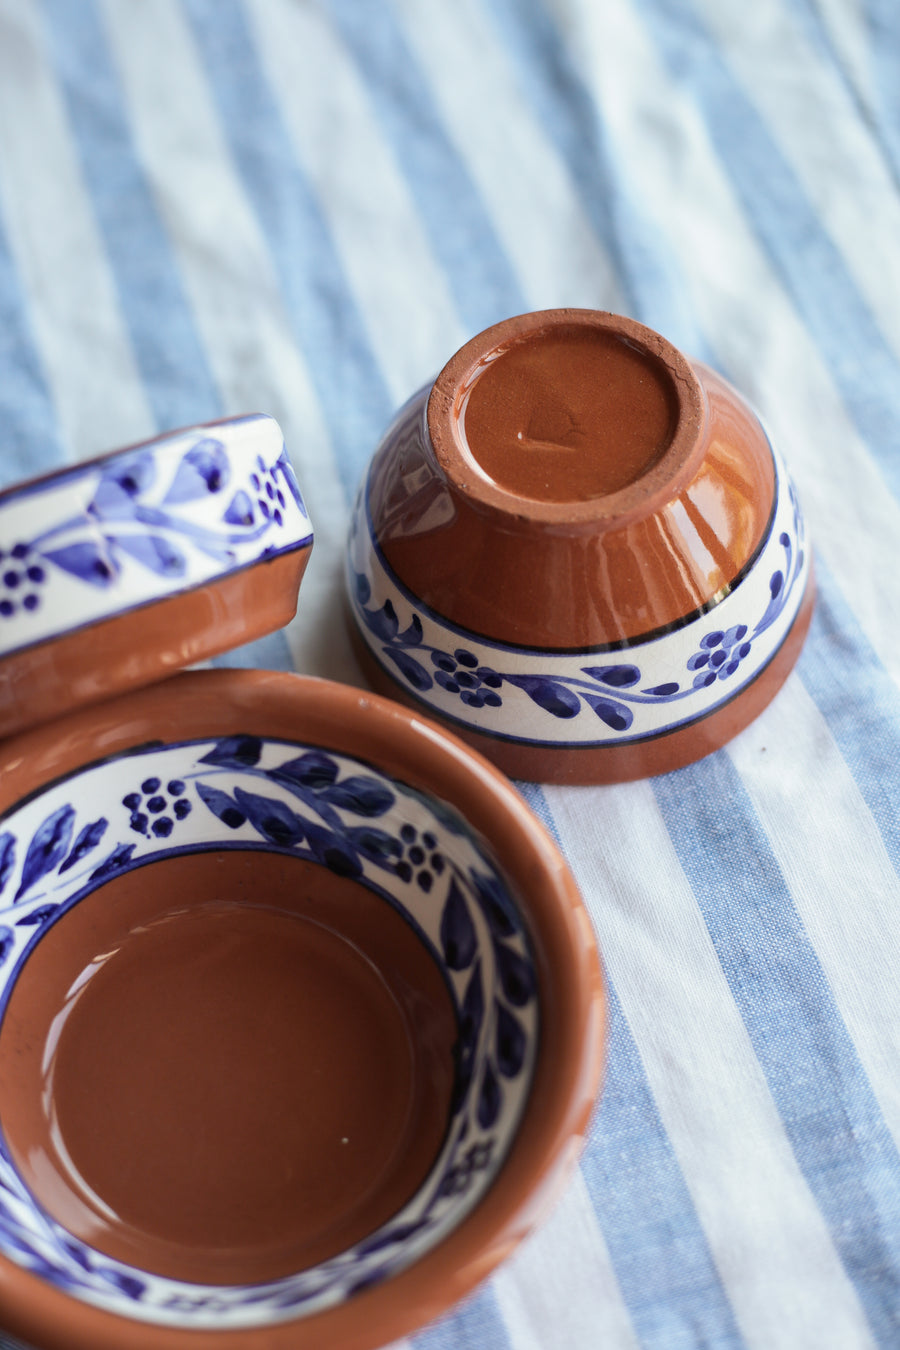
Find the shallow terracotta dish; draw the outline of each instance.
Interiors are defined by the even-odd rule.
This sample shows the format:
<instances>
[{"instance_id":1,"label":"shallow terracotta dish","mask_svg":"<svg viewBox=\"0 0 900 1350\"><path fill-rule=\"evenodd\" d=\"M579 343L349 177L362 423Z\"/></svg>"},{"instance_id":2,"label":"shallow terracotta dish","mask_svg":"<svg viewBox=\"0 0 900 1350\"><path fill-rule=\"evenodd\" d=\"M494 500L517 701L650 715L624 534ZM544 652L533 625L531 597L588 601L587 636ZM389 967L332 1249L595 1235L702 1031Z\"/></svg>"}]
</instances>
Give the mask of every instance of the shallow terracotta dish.
<instances>
[{"instance_id":1,"label":"shallow terracotta dish","mask_svg":"<svg viewBox=\"0 0 900 1350\"><path fill-rule=\"evenodd\" d=\"M575 1159L599 1084L604 998L590 926L571 877L556 847L503 776L451 736L394 703L329 682L258 671L186 673L15 737L0 745L0 1325L32 1346L61 1350L361 1349L382 1345L440 1313L479 1281L545 1213Z\"/></svg>"},{"instance_id":2,"label":"shallow terracotta dish","mask_svg":"<svg viewBox=\"0 0 900 1350\"><path fill-rule=\"evenodd\" d=\"M783 463L751 408L719 375L682 355L664 338L632 320L594 311L556 310L508 319L475 338L451 359L434 384L407 403L376 452L354 511L347 557L347 583L353 630L365 671L376 688L428 709L514 777L555 782L612 782L668 771L718 748L750 722L773 697L795 662L810 622L814 588L802 514Z\"/></svg>"},{"instance_id":3,"label":"shallow terracotta dish","mask_svg":"<svg viewBox=\"0 0 900 1350\"><path fill-rule=\"evenodd\" d=\"M155 680L286 624L295 614L299 586L312 544L312 530L278 425L270 416L248 415L176 431L0 492L0 736Z\"/></svg>"}]
</instances>

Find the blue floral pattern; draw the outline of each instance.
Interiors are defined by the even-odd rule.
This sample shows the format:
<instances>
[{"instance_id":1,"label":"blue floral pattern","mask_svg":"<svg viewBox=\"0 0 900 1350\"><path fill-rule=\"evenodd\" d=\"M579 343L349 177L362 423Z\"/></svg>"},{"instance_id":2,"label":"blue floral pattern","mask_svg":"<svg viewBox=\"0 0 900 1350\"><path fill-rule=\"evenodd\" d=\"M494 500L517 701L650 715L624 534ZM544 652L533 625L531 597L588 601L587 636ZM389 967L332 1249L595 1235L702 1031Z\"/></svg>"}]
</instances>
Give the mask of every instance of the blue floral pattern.
<instances>
[{"instance_id":1,"label":"blue floral pattern","mask_svg":"<svg viewBox=\"0 0 900 1350\"><path fill-rule=\"evenodd\" d=\"M357 503L348 553L347 584L356 624L374 658L407 690L445 716L502 738L569 745L613 744L664 732L710 712L760 672L783 641L800 607L810 567L804 525L793 486L775 456L777 504L769 534L748 574L708 612L673 630L630 646L562 653L503 646L457 628L420 604L394 575L373 538L364 492Z\"/></svg>"},{"instance_id":2,"label":"blue floral pattern","mask_svg":"<svg viewBox=\"0 0 900 1350\"><path fill-rule=\"evenodd\" d=\"M306 510L278 426L270 417L235 418L210 428L196 428L68 471L46 482L11 490L0 497L0 654L168 593L196 585L266 557L311 543L312 534Z\"/></svg>"},{"instance_id":3,"label":"blue floral pattern","mask_svg":"<svg viewBox=\"0 0 900 1350\"><path fill-rule=\"evenodd\" d=\"M346 1253L298 1275L251 1288L197 1286L148 1274L111 1260L66 1232L33 1203L0 1137L0 1252L68 1292L128 1315L178 1325L221 1328L257 1325L312 1311L401 1270L456 1226L489 1185L512 1142L531 1084L539 1027L537 978L524 925L505 881L470 827L445 804L354 759L318 748L244 735L140 751L90 768L53 786L0 821L0 1009L30 952L50 926L104 881L144 862L188 849L259 848L299 856L375 890L411 924L444 973L456 1012L458 1027L451 1120L441 1152L419 1192L387 1224Z\"/></svg>"}]
</instances>

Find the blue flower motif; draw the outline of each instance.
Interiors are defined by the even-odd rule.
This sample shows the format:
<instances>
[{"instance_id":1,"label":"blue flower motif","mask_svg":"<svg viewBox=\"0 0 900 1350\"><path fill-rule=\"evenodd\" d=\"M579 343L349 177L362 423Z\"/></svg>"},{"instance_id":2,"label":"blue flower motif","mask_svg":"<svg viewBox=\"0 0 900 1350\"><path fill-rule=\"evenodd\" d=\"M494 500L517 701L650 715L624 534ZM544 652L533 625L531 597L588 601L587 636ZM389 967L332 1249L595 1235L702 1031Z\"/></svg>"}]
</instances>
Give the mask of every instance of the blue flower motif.
<instances>
[{"instance_id":1,"label":"blue flower motif","mask_svg":"<svg viewBox=\"0 0 900 1350\"><path fill-rule=\"evenodd\" d=\"M747 639L748 629L745 624L732 626L727 631L715 630L707 634L700 640L699 649L688 659L687 668L694 673L693 687L699 689L710 685L717 680L724 681L733 675L752 650L752 643Z\"/></svg>"},{"instance_id":2,"label":"blue flower motif","mask_svg":"<svg viewBox=\"0 0 900 1350\"><path fill-rule=\"evenodd\" d=\"M436 669L433 680L447 692L459 695L461 701L471 708L500 707L503 701L497 691L501 687L503 676L489 667L480 665L477 657L465 648L457 648L452 654L435 649L431 650L431 660Z\"/></svg>"}]
</instances>

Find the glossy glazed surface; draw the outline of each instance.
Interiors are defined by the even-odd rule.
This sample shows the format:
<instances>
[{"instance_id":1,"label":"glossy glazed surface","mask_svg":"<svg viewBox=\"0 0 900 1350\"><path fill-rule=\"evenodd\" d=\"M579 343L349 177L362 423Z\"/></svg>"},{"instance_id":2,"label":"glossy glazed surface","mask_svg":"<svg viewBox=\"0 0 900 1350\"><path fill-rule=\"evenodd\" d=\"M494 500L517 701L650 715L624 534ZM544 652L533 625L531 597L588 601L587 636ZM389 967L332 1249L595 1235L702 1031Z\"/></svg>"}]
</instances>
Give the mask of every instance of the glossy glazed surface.
<instances>
[{"instance_id":1,"label":"glossy glazed surface","mask_svg":"<svg viewBox=\"0 0 900 1350\"><path fill-rule=\"evenodd\" d=\"M743 401L713 371L693 366L660 339L632 321L615 319L613 331L644 342L654 384L662 356L670 363L669 380L679 399L678 423L666 450L640 478L600 498L534 501L509 490L493 491L464 453L458 423L459 407L474 366L507 330L490 330L458 353L432 388L407 405L375 455L368 484L372 526L393 572L428 606L469 631L503 642L550 648L582 647L626 641L652 632L692 614L731 583L762 540L771 514L774 473L766 435ZM538 334L549 316L525 316ZM557 311L564 329L579 312ZM588 329L611 316L589 316ZM519 321L510 321L518 338Z\"/></svg>"},{"instance_id":2,"label":"glossy glazed surface","mask_svg":"<svg viewBox=\"0 0 900 1350\"><path fill-rule=\"evenodd\" d=\"M193 854L164 860L113 880L78 904L42 940L15 987L0 1029L3 1130L26 1182L52 1215L95 1248L144 1270L207 1284L246 1283L279 1278L350 1247L396 1212L422 1181L441 1146L449 1105L456 1023L446 987L429 954L397 912L365 888L303 861L260 852Z\"/></svg>"},{"instance_id":3,"label":"glossy glazed surface","mask_svg":"<svg viewBox=\"0 0 900 1350\"><path fill-rule=\"evenodd\" d=\"M346 1350L370 1350L420 1325L469 1290L545 1212L573 1162L598 1085L603 1029L602 983L589 924L571 878L553 844L507 782L486 763L420 718L408 715L398 706L348 688L292 676L240 671L182 675L163 685L78 714L5 744L0 765L0 812L47 783L64 793L65 775L101 757L100 767L117 764L121 756L154 754L147 742L179 742L186 736L214 738L217 749L206 767L222 763L222 740L245 747L246 737L306 736L335 754L343 750L406 782L412 790L434 794L477 825L479 836L499 859L525 913L534 944L543 1028L531 1095L511 1152L476 1209L410 1267L325 1312L247 1332L228 1332L228 1343L239 1350L264 1344L272 1350L308 1350L326 1344ZM32 1344L69 1350L220 1350L222 1333L147 1324L117 1317L67 1296L0 1258L0 1306L6 1327ZM261 816L251 835L267 828Z\"/></svg>"},{"instance_id":4,"label":"glossy glazed surface","mask_svg":"<svg viewBox=\"0 0 900 1350\"><path fill-rule=\"evenodd\" d=\"M680 416L677 391L666 367L621 337L597 329L574 325L554 328L506 344L479 365L461 396L456 416L463 449L495 485L534 501L587 501L617 493L645 475L667 449Z\"/></svg>"},{"instance_id":5,"label":"glossy glazed surface","mask_svg":"<svg viewBox=\"0 0 900 1350\"><path fill-rule=\"evenodd\" d=\"M8 735L66 711L157 680L191 663L249 641L287 623L295 614L298 589L313 542L313 533L278 423L264 415L247 415L187 428L77 464L0 492L0 736Z\"/></svg>"},{"instance_id":6,"label":"glossy glazed surface","mask_svg":"<svg viewBox=\"0 0 900 1350\"><path fill-rule=\"evenodd\" d=\"M665 340L631 320L589 311L562 310L521 316L488 329L454 356L433 385L403 408L373 459L351 527L347 556L347 585L356 636L362 640L364 666L376 687L422 703L514 776L541 781L608 782L679 767L715 749L755 716L785 677L807 628L811 603L810 556L803 518L789 475L749 406L719 375L677 353Z\"/></svg>"}]
</instances>

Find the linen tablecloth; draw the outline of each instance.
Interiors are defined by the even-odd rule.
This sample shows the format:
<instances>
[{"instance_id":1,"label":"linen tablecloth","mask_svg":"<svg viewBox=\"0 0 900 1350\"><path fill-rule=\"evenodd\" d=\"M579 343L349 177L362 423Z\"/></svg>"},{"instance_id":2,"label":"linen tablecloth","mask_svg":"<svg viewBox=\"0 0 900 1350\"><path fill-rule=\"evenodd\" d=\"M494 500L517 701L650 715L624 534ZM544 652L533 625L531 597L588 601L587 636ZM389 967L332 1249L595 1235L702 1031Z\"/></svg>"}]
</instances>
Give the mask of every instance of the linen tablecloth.
<instances>
[{"instance_id":1,"label":"linen tablecloth","mask_svg":"<svg viewBox=\"0 0 900 1350\"><path fill-rule=\"evenodd\" d=\"M607 1082L579 1170L549 1221L466 1306L402 1344L405 1350L731 1350L856 1350L900 1345L900 295L900 8L887 0L121 0L0 0L0 471L2 483L194 421L256 409L279 418L318 534L296 621L287 630L226 659L361 682L341 620L341 556L350 500L390 414L476 331L519 311L571 305L629 313L724 373L759 407L797 482L815 546L820 599L799 667L767 712L726 749L677 774L614 788L521 788L564 848L596 926L610 986L611 1026Z\"/></svg>"}]
</instances>

